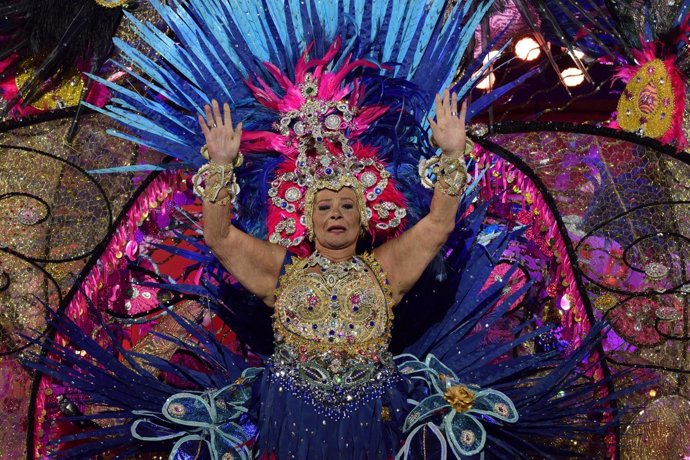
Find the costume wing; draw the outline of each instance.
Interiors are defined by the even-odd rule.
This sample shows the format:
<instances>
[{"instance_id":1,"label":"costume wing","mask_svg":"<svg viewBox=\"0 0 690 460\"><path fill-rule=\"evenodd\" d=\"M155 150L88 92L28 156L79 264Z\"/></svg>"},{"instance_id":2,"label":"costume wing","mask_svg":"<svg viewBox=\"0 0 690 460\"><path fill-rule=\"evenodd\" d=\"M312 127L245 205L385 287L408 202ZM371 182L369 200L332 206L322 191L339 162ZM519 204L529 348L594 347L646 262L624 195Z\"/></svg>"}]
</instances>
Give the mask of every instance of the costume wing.
<instances>
[{"instance_id":1,"label":"costume wing","mask_svg":"<svg viewBox=\"0 0 690 460\"><path fill-rule=\"evenodd\" d=\"M581 64L601 84L595 87L586 83L568 89L574 97L562 98L562 85L553 77L546 81L543 89L517 101L505 110L496 105L490 134L481 133L483 146L513 166L501 172L508 179L504 186L513 189L516 202L533 202L536 242L540 233L550 241L541 248L558 248L552 253L572 267L571 275L561 272L561 286L553 285L546 291L558 309L548 308L543 316L556 311L568 326L581 329L585 318L607 318L613 329L603 351L604 360L613 367L645 369L665 382L687 372L687 361L677 355L687 339L687 253L688 167L686 107L688 2L552 2L534 2L533 16L542 20L541 33L551 43L558 43L566 49L584 51ZM664 447L655 441L645 445L633 439L658 428L657 424L634 428L622 443L623 455L675 455L686 443L685 439ZM667 403L651 398L638 404L656 412ZM564 50L560 57L561 67L576 66L578 60ZM531 121L508 121L519 112L532 112ZM540 97L550 97L549 108L533 110ZM664 423L666 416L657 416L657 423ZM597 106L597 113L587 108ZM575 293L567 291L576 285Z\"/></svg>"}]
</instances>

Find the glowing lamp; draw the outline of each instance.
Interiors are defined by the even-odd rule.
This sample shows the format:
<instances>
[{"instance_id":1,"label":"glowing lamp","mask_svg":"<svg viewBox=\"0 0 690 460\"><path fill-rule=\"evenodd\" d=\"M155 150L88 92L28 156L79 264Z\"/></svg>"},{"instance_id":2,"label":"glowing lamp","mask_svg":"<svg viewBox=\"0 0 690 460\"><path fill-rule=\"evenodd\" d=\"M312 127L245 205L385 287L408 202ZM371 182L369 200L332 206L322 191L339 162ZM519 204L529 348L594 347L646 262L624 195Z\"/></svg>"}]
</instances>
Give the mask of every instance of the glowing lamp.
<instances>
[{"instance_id":1,"label":"glowing lamp","mask_svg":"<svg viewBox=\"0 0 690 460\"><path fill-rule=\"evenodd\" d=\"M477 84L476 88L479 89L483 90L487 90L491 89L494 85L495 81L495 76L493 72L490 73L490 74L485 77Z\"/></svg>"},{"instance_id":2,"label":"glowing lamp","mask_svg":"<svg viewBox=\"0 0 690 460\"><path fill-rule=\"evenodd\" d=\"M491 60L495 58L499 55L499 51L494 51L496 50L492 51L491 51L484 57L483 62L485 64L486 64Z\"/></svg>"},{"instance_id":3,"label":"glowing lamp","mask_svg":"<svg viewBox=\"0 0 690 460\"><path fill-rule=\"evenodd\" d=\"M476 89L487 90L491 89L494 85L495 81L495 76L493 71L486 76L477 84ZM483 60L483 63L486 64L491 60L495 59L499 55L499 51L489 51Z\"/></svg>"},{"instance_id":4,"label":"glowing lamp","mask_svg":"<svg viewBox=\"0 0 690 460\"><path fill-rule=\"evenodd\" d=\"M574 67L564 69L561 73L561 76L563 81L566 86L572 87L577 86L584 81L584 76L581 70Z\"/></svg>"},{"instance_id":5,"label":"glowing lamp","mask_svg":"<svg viewBox=\"0 0 690 460\"><path fill-rule=\"evenodd\" d=\"M584 52L576 48L573 48L572 53L576 58L581 59L585 56Z\"/></svg>"},{"instance_id":6,"label":"glowing lamp","mask_svg":"<svg viewBox=\"0 0 690 460\"><path fill-rule=\"evenodd\" d=\"M541 54L541 50L538 43L531 36L526 36L517 41L514 49L516 56L522 60L527 61L532 61L538 58Z\"/></svg>"}]
</instances>

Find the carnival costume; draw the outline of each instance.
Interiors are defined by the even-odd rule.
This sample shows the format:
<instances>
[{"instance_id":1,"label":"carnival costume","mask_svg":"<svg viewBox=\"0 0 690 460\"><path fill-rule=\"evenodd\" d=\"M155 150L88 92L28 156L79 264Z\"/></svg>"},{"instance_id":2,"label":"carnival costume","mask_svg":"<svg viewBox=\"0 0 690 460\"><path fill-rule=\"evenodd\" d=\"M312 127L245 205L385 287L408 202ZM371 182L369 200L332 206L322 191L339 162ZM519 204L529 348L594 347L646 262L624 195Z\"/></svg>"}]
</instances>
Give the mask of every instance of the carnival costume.
<instances>
[{"instance_id":1,"label":"carnival costume","mask_svg":"<svg viewBox=\"0 0 690 460\"><path fill-rule=\"evenodd\" d=\"M571 455L571 445L554 445L548 437L573 438L601 434L618 419L603 381L585 381L577 370L582 358L592 351L603 326L599 325L565 358L555 351L532 353L517 349L545 331L528 322L515 327L509 340L489 340L489 332L529 286L506 295L504 291L514 269L500 279L489 279L493 266L520 228L487 233L481 229L487 206L473 206L474 182L467 190L460 209L465 218L451 236L435 278L425 283L440 293L406 303L408 322L430 312L434 323L406 343L402 354L393 357L389 349L395 311L386 275L372 255L364 253L338 265L311 251L309 242L314 194L321 189L354 188L364 229L372 246L394 237L418 221L428 207L430 194L422 184L440 186L445 193L459 195L468 183L464 163L437 156L426 135L434 94L451 84L476 27L491 3L404 2L400 1L274 2L239 4L217 0L172 1L170 5L151 1L176 38L129 17L158 58L117 42L128 61L122 67L149 90L144 95L93 76L116 94L112 105L99 110L127 125L127 133L112 133L175 158L169 165L137 165L118 169L202 168L193 180L194 189L205 199L235 202L235 224L244 231L290 249L277 291L272 336L249 322L259 304L222 270L196 235L177 234L195 250L172 249L205 265L201 286L164 284L166 289L202 295L252 352L243 356L225 347L213 333L170 312L192 340L160 335L200 359L203 369L189 368L156 356L124 350L113 335L109 352L65 318L54 317L55 326L70 345L50 340L50 353L29 364L80 391L83 407L107 406L107 410L72 417L98 423L98 428L59 438L55 458L86 458L113 449L124 457L143 452L166 452L171 459L210 458L376 459L483 455L488 458L527 458ZM211 98L230 101L245 127L241 145L246 160L233 166L205 166L194 114ZM473 60L453 87L463 99L492 63ZM521 82L515 81L469 104L469 117ZM97 362L71 352L69 345L87 351Z\"/></svg>"}]
</instances>

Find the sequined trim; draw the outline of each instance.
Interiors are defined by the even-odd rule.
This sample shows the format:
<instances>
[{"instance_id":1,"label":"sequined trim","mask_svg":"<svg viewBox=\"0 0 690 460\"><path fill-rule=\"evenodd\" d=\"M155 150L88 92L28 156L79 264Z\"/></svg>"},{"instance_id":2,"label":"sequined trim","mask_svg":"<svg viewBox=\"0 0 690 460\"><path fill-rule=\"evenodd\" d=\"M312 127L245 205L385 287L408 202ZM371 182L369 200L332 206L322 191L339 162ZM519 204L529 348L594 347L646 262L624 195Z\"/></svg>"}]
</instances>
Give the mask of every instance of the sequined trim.
<instances>
[{"instance_id":1,"label":"sequined trim","mask_svg":"<svg viewBox=\"0 0 690 460\"><path fill-rule=\"evenodd\" d=\"M392 324L394 316L393 315L393 308L395 304L393 295L387 275L380 263L375 257L373 253L366 252L360 256L372 269L382 290L386 299L386 303L389 309L389 317Z\"/></svg>"},{"instance_id":2,"label":"sequined trim","mask_svg":"<svg viewBox=\"0 0 690 460\"><path fill-rule=\"evenodd\" d=\"M307 401L321 414L335 420L343 418L367 402L380 397L386 390L402 379L393 362L390 353L384 352L375 362L364 359L338 359L336 354L327 353L319 359L313 359L302 363L289 347L279 347L268 363L271 382L283 391L290 391L293 396Z\"/></svg>"}]
</instances>

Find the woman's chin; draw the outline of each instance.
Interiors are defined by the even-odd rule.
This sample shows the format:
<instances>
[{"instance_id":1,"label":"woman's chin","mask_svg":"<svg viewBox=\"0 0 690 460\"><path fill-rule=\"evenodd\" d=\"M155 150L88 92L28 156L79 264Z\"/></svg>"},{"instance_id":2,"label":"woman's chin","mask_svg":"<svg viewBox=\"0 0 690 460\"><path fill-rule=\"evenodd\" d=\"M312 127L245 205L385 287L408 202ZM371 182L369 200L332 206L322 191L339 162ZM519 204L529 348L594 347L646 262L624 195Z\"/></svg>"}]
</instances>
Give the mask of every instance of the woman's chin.
<instances>
[{"instance_id":1,"label":"woman's chin","mask_svg":"<svg viewBox=\"0 0 690 460\"><path fill-rule=\"evenodd\" d=\"M357 240L356 234L354 237L345 232L330 232L324 237L318 240L321 246L328 249L343 249L352 246L356 246Z\"/></svg>"}]
</instances>

